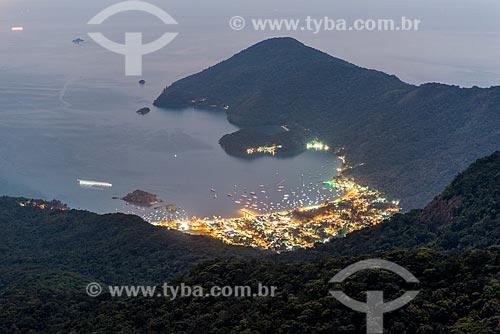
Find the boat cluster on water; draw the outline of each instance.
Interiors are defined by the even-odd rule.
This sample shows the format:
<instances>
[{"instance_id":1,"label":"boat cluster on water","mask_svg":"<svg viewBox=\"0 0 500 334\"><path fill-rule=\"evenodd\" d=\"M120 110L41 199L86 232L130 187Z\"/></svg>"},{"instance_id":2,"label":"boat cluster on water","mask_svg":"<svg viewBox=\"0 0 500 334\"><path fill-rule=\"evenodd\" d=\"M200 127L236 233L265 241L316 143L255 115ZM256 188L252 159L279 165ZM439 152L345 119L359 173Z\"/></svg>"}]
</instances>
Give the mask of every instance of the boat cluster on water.
<instances>
[{"instance_id":1,"label":"boat cluster on water","mask_svg":"<svg viewBox=\"0 0 500 334\"><path fill-rule=\"evenodd\" d=\"M141 207L131 206L126 212L139 215L152 224L192 234L208 235L230 244L270 249L278 252L292 250L298 248L312 247L315 243L327 241L359 229L376 225L400 210L398 202L389 200L378 191L359 185L354 181L342 176L344 169L349 168L344 156L340 156L343 165L335 171L332 167L323 165L320 169L314 168L301 174L300 179L288 180L277 171L275 181L268 184L249 186L235 184L230 191L218 192L215 187L206 190L215 201L224 201L241 212L241 217L232 218L218 217L211 217L200 218L189 216L188 212L174 205L162 206ZM112 183L84 180L78 180L81 187L112 187ZM307 150L324 151L331 149L320 141L312 141L307 144ZM279 147L255 150L261 153L271 152ZM337 172L339 176L330 175Z\"/></svg>"},{"instance_id":2,"label":"boat cluster on water","mask_svg":"<svg viewBox=\"0 0 500 334\"><path fill-rule=\"evenodd\" d=\"M356 230L376 225L400 210L398 201L390 201L379 192L359 185L352 180L342 177L338 177L323 184L328 188L342 195L340 197L320 204L262 214L248 209L241 209L242 217L234 218L225 218L219 217L205 218L178 219L155 221L150 222L155 225L162 226L192 234L207 235L217 238L229 244L249 246L259 248L269 249L279 252L301 248L312 247L315 243L328 241L336 237L341 237Z\"/></svg>"}]
</instances>

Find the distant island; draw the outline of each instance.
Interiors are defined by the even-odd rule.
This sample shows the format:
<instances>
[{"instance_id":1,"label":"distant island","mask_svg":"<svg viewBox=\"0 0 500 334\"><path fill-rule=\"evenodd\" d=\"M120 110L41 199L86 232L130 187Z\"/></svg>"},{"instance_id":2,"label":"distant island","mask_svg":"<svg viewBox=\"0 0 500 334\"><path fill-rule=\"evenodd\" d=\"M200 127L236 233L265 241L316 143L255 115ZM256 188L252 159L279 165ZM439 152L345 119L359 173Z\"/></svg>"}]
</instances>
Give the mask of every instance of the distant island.
<instances>
[{"instance_id":1,"label":"distant island","mask_svg":"<svg viewBox=\"0 0 500 334\"><path fill-rule=\"evenodd\" d=\"M279 127L274 127L270 129L258 128L245 128L231 134L226 135L221 138L219 142L222 148L230 155L247 159L254 159L262 156L269 155L280 157L293 157L305 151L306 147L304 143L309 134L304 130L283 128Z\"/></svg>"},{"instance_id":2,"label":"distant island","mask_svg":"<svg viewBox=\"0 0 500 334\"><path fill-rule=\"evenodd\" d=\"M150 108L146 107L139 109L136 113L141 115L145 115L148 114L151 110Z\"/></svg>"},{"instance_id":3,"label":"distant island","mask_svg":"<svg viewBox=\"0 0 500 334\"><path fill-rule=\"evenodd\" d=\"M390 197L401 199L403 208L409 209L423 206L442 190L453 177L475 160L498 149L500 141L500 87L482 88L465 88L435 83L417 86L403 82L395 76L374 70L362 68L307 46L291 38L274 38L259 43L208 69L180 80L167 87L155 102L156 106L165 108L194 106L218 109L226 113L230 122L244 129L221 139L220 144L228 153L243 156L245 147L258 148L265 143L264 152L270 144L280 145L279 141L256 134L254 142L250 135L254 128L289 124L296 128L308 129L333 149L343 151L351 168L344 173L355 178L358 182L383 191Z\"/></svg>"},{"instance_id":4,"label":"distant island","mask_svg":"<svg viewBox=\"0 0 500 334\"><path fill-rule=\"evenodd\" d=\"M131 193L127 194L126 196L122 198L122 200L128 203L139 206L150 207L162 201L155 195L141 190L136 190Z\"/></svg>"}]
</instances>

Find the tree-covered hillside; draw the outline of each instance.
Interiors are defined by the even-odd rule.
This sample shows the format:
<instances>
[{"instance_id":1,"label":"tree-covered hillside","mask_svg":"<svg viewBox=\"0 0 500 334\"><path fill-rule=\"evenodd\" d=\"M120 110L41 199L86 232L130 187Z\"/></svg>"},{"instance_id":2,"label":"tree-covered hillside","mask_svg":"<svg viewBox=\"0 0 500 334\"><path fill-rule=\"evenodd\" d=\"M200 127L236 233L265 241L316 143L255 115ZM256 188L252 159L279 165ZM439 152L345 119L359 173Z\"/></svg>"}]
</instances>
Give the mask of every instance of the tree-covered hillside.
<instances>
[{"instance_id":1,"label":"tree-covered hillside","mask_svg":"<svg viewBox=\"0 0 500 334\"><path fill-rule=\"evenodd\" d=\"M33 281L41 274L48 273L70 274L76 277L91 278L104 282L124 282L132 281L144 284L161 281L170 278L202 260L218 257L261 256L264 252L241 247L231 247L211 238L192 236L150 225L137 216L119 214L99 215L90 212L73 210L69 211L48 210L18 205L26 199L0 197L0 251L1 255L0 260L0 290L18 281L28 280Z\"/></svg>"},{"instance_id":2,"label":"tree-covered hillside","mask_svg":"<svg viewBox=\"0 0 500 334\"><path fill-rule=\"evenodd\" d=\"M386 334L492 334L500 332L500 151L476 162L455 178L453 182L424 209L398 215L378 226L353 233L344 238L307 250L276 256L254 250L229 246L205 237L192 237L149 225L137 217L118 214L102 216L86 212L46 210L20 205L26 199L0 198L0 222L2 229L0 236L0 333L201 333L332 333L355 334L366 332L364 315L346 308L329 295L329 279L348 265L364 259L380 258L395 262L411 271L421 283L416 286L408 285L392 274L378 271L364 271L350 278L341 287L347 294L362 300L367 289L384 291L387 300L393 299L408 289L416 288L422 292L406 307L385 316ZM106 292L94 299L86 295L84 287L91 282L100 282L105 288L109 285L161 285L166 282L173 286L183 283L188 286L255 286L259 284L278 287L276 296L251 298L231 297L180 298L173 300L163 297L112 297Z\"/></svg>"},{"instance_id":3,"label":"tree-covered hillside","mask_svg":"<svg viewBox=\"0 0 500 334\"><path fill-rule=\"evenodd\" d=\"M464 88L434 83L417 86L404 83L394 76L359 67L306 46L292 38L276 38L261 42L212 67L174 83L165 89L154 104L161 107L186 106L207 106L229 107L227 114L229 121L243 127L266 125L286 125L309 129L332 147L343 148L349 164L355 167L347 172L361 182L386 192L392 197L401 199L405 209L423 207L449 183L455 175L475 160L498 149L500 141L500 87L482 88Z\"/></svg>"},{"instance_id":4,"label":"tree-covered hillside","mask_svg":"<svg viewBox=\"0 0 500 334\"><path fill-rule=\"evenodd\" d=\"M293 258L310 257L320 254L339 255L349 255L362 254L395 248L405 248L428 247L438 250L451 251L461 251L487 247L500 244L500 150L491 155L478 160L466 170L458 175L442 194L438 196L422 210L413 210L405 214L397 214L387 221L375 227L354 232L341 239L336 239L329 243L317 245L314 249L306 251L299 251Z\"/></svg>"},{"instance_id":5,"label":"tree-covered hillside","mask_svg":"<svg viewBox=\"0 0 500 334\"><path fill-rule=\"evenodd\" d=\"M386 300L393 300L408 289L417 289L421 291L414 301L399 310L384 315L385 334L497 334L500 330L500 249L496 247L486 250L475 250L458 255L446 254L424 249L416 251L396 251L373 254L369 258L377 257L395 262L411 271L419 280L420 284L407 284L395 275L382 271L364 271L352 276L339 287L327 282L343 268L367 257L328 258L304 263L278 263L266 261L218 260L209 261L170 282L172 286L183 283L189 286L202 286L209 290L212 286L250 286L255 289L260 281L263 285L278 287L275 297L211 297L201 298L189 297L172 300L164 297L111 297L107 293L95 299L85 295L83 291L63 292L54 282L71 282L71 278L60 275L42 287L38 285L17 285L0 294L0 332L5 333L172 333L180 334L273 333L357 334L366 333L366 315L348 309L328 294L332 288L341 289L351 297L363 300L366 290L383 290Z\"/></svg>"}]
</instances>

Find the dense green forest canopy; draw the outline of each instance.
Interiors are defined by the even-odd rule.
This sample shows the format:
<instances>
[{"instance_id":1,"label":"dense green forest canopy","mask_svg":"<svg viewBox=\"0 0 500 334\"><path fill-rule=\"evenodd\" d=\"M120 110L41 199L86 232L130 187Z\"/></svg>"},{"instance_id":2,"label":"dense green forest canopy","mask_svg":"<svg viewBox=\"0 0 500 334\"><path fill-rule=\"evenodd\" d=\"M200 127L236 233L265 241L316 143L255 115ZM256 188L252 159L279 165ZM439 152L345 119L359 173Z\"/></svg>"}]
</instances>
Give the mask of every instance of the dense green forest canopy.
<instances>
[{"instance_id":1,"label":"dense green forest canopy","mask_svg":"<svg viewBox=\"0 0 500 334\"><path fill-rule=\"evenodd\" d=\"M21 205L26 199L0 197L0 251L0 333L43 333L69 332L174 333L344 333L354 334L366 332L364 315L346 308L329 295L329 279L349 264L368 258L380 258L395 262L411 271L420 281L418 288L421 292L410 305L385 316L386 333L395 334L491 334L500 332L500 152L479 160L455 178L451 184L425 208L396 216L377 227L363 230L306 251L294 252L279 256L256 250L230 246L209 238L190 236L149 225L138 217L120 214L100 215L82 211L45 210ZM275 297L244 298L226 298L222 297L166 299L162 298L112 298L106 293L95 299L85 295L85 286L91 282L98 282L104 285L160 285L164 283L210 286L255 286L259 283L279 288ZM350 278L340 287L350 296L363 300L366 289L382 289L387 299L393 299L412 287L388 272L364 271Z\"/></svg>"}]
</instances>

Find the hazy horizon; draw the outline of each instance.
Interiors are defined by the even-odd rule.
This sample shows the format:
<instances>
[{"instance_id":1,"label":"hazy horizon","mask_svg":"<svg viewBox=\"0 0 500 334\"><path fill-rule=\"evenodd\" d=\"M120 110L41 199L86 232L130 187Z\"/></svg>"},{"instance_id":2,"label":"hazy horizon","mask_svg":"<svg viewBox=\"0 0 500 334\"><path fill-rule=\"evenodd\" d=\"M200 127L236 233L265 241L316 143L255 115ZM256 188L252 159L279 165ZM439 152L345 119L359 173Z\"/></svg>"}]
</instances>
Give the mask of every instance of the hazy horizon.
<instances>
[{"instance_id":1,"label":"hazy horizon","mask_svg":"<svg viewBox=\"0 0 500 334\"><path fill-rule=\"evenodd\" d=\"M145 76L153 71L161 73L165 85L216 63L259 41L275 36L288 36L293 37L308 45L363 67L377 69L397 76L407 82L417 84L429 82L440 82L468 87L475 85L485 87L500 84L500 65L496 60L500 54L500 45L496 42L500 36L500 24L493 13L500 8L500 3L484 0L472 4L468 1L440 1L439 9L433 1L408 1L404 2L389 0L375 3L371 1L313 1L306 4L299 1L252 1L248 6L225 0L219 0L208 3L198 3L194 1L177 1L169 2L154 0L150 2L159 6L171 14L179 22L177 26L167 27L167 31L179 32L179 36L167 47L145 58ZM99 1L23 0L3 0L0 6L0 35L7 46L0 56L1 70L33 71L43 73L50 70L55 74L65 74L62 65L72 63L70 58L63 54L54 54L54 59L45 59L43 66L34 56L42 50L50 52L50 46L79 37L87 39L87 32L91 30L86 24L89 19L107 6L119 2L112 0ZM248 18L302 18L306 16L350 19L365 18L399 18L403 16L422 20L421 29L415 32L321 32L317 34L310 32L256 32L252 30L232 31L228 24L229 19L237 14ZM151 40L155 39L166 29L159 21L141 13L124 13L105 22L102 30L116 41L124 40L119 28L145 32L145 36ZM122 58L109 52L104 58L110 61L106 69L109 76L121 76ZM86 51L89 55L107 52L91 41L87 41ZM26 30L15 37L10 30L10 26L24 25Z\"/></svg>"}]
</instances>

